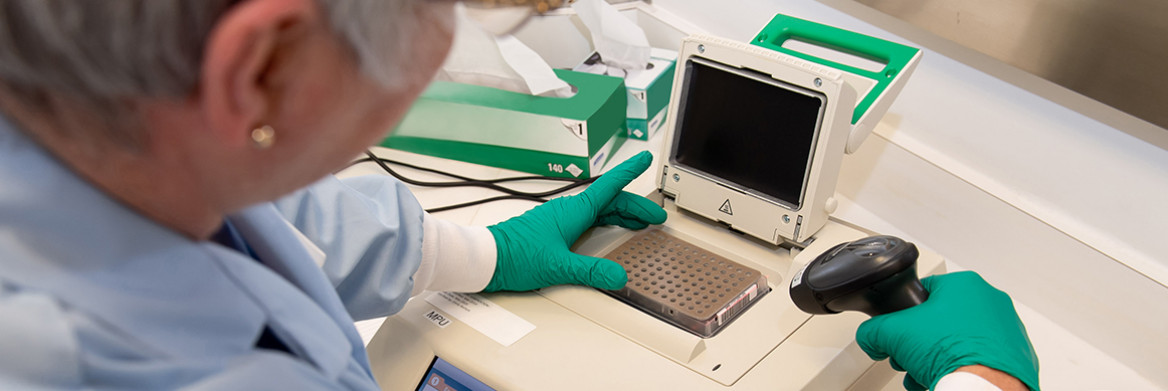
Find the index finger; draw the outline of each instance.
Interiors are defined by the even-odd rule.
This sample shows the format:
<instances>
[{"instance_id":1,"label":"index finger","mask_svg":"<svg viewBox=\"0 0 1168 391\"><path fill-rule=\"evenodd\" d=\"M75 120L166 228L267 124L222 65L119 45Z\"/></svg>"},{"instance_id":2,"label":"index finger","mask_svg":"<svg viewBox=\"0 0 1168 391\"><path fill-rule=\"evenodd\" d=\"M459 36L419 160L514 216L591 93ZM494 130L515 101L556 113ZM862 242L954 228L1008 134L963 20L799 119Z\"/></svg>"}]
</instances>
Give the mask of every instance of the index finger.
<instances>
[{"instance_id":1,"label":"index finger","mask_svg":"<svg viewBox=\"0 0 1168 391\"><path fill-rule=\"evenodd\" d=\"M623 162L608 172L604 174L593 183L581 194L591 199L598 208L604 205L618 195L622 189L644 172L652 162L652 155L647 151L643 151Z\"/></svg>"}]
</instances>

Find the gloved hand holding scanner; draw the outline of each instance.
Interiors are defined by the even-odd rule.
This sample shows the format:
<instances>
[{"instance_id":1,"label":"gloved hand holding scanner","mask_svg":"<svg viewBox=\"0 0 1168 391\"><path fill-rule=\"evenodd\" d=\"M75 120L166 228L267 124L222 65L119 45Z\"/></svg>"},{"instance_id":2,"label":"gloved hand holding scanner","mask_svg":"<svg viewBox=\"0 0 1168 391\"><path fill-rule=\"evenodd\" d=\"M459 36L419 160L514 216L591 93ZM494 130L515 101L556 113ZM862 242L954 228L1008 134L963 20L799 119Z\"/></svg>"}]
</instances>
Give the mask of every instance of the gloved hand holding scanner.
<instances>
[{"instance_id":1,"label":"gloved hand holding scanner","mask_svg":"<svg viewBox=\"0 0 1168 391\"><path fill-rule=\"evenodd\" d=\"M921 282L931 295L922 305L868 319L858 329L856 338L862 349L875 360L891 357L894 369L908 371L904 383L907 390L934 388L943 376L956 371L971 372L989 380L1004 390L1017 389L1039 390L1037 357L1027 335L1025 327L1017 315L1009 295L991 286L977 272L965 271L923 278Z\"/></svg>"},{"instance_id":2,"label":"gloved hand holding scanner","mask_svg":"<svg viewBox=\"0 0 1168 391\"><path fill-rule=\"evenodd\" d=\"M874 360L890 358L893 369L907 372L903 385L909 390L944 389L945 383L967 375L957 374L952 380L946 376L952 373L966 372L979 377L1004 390L1038 390L1038 361L1025 329L1008 295L990 285L977 273L969 271L933 276L918 280L916 269L917 250L913 244L891 236L876 236L834 246L811 262L792 279L791 298L801 310L814 314L830 314L845 311L859 311L874 316L859 327L855 338L862 349Z\"/></svg>"}]
</instances>

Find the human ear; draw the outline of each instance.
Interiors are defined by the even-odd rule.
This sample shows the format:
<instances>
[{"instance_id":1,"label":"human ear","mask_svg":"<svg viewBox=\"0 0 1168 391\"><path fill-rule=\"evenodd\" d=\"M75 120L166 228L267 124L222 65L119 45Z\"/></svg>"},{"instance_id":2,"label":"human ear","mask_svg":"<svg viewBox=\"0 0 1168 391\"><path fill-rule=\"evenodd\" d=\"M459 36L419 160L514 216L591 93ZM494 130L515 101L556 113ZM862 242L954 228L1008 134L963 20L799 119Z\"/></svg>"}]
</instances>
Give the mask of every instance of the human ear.
<instances>
[{"instance_id":1,"label":"human ear","mask_svg":"<svg viewBox=\"0 0 1168 391\"><path fill-rule=\"evenodd\" d=\"M204 51L199 87L198 102L213 136L234 147L240 147L249 144L252 129L265 124L265 116L274 105L271 85L266 82L273 63L278 60L282 38L295 31L296 27L317 16L316 6L309 0L245 0L235 5L224 14L209 33Z\"/></svg>"}]
</instances>

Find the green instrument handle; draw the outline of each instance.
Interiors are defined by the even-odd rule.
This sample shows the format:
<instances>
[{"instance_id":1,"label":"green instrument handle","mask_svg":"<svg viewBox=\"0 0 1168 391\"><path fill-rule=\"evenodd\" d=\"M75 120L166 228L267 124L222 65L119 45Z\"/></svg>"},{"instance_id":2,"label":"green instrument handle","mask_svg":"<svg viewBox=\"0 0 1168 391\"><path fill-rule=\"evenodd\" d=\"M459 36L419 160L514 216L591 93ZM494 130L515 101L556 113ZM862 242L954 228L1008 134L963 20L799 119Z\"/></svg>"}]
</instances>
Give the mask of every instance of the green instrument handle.
<instances>
[{"instance_id":1,"label":"green instrument handle","mask_svg":"<svg viewBox=\"0 0 1168 391\"><path fill-rule=\"evenodd\" d=\"M918 53L919 49L895 43L866 35L784 15L778 13L755 38L752 44L806 60L865 77L876 81L876 85L857 103L851 123L855 125L872 104L888 87L894 78L904 70ZM794 39L818 46L876 61L885 64L883 69L876 71L869 71L786 48L782 46L788 39Z\"/></svg>"}]
</instances>

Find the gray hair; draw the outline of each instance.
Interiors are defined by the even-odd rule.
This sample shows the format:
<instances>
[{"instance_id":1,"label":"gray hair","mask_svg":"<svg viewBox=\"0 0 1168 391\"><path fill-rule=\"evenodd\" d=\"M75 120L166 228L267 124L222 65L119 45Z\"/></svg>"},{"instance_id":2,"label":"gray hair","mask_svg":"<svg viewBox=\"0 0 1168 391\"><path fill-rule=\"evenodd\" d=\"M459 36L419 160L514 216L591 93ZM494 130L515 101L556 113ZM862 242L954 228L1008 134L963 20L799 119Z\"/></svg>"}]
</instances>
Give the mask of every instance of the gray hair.
<instances>
[{"instance_id":1,"label":"gray hair","mask_svg":"<svg viewBox=\"0 0 1168 391\"><path fill-rule=\"evenodd\" d=\"M190 95L198 85L204 47L209 33L217 21L237 0L0 0L0 83L17 98L35 107L51 110L50 98L63 96L107 116L123 110L127 100L144 97L180 97ZM317 0L334 31L348 45L364 73L389 89L405 85L404 78L415 74L409 59L427 24L451 23L424 5L425 0ZM138 137L122 133L106 135L128 142Z\"/></svg>"}]
</instances>

